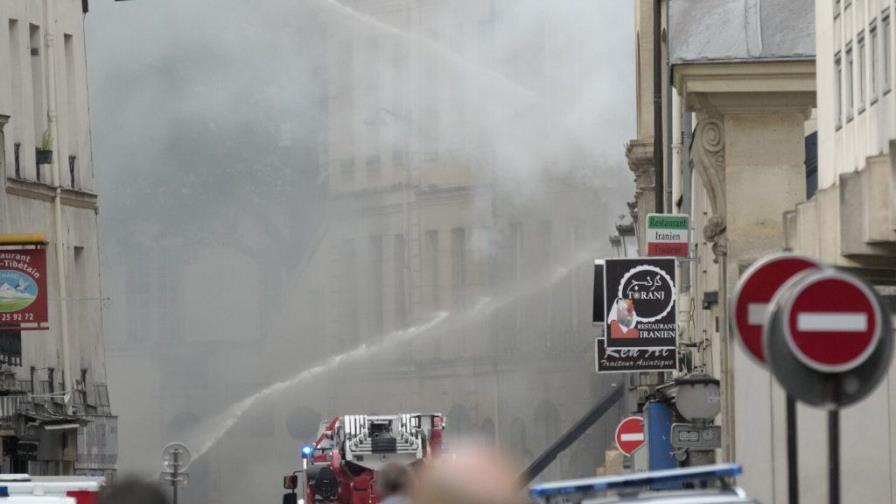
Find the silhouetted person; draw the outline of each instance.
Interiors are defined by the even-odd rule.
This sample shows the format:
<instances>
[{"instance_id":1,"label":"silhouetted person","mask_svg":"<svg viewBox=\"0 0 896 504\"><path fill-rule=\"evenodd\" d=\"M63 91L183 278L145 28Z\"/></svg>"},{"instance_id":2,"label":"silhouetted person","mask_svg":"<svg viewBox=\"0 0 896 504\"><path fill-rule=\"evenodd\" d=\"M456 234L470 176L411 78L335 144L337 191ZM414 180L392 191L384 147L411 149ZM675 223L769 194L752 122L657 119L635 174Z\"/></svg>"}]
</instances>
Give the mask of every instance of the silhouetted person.
<instances>
[{"instance_id":1,"label":"silhouetted person","mask_svg":"<svg viewBox=\"0 0 896 504\"><path fill-rule=\"evenodd\" d=\"M412 480L412 475L410 470L406 466L394 463L389 463L382 467L377 473L375 479L375 486L377 493L381 499L381 504L404 504L408 502L408 495Z\"/></svg>"},{"instance_id":2,"label":"silhouetted person","mask_svg":"<svg viewBox=\"0 0 896 504\"><path fill-rule=\"evenodd\" d=\"M412 496L414 504L522 504L526 501L518 479L519 472L512 460L503 453L483 442L466 442L457 446L453 454L449 453L444 454L423 470Z\"/></svg>"},{"instance_id":3,"label":"silhouetted person","mask_svg":"<svg viewBox=\"0 0 896 504\"><path fill-rule=\"evenodd\" d=\"M98 504L168 504L169 501L167 496L158 484L148 482L134 478L127 478L119 483L104 488L100 493L98 497Z\"/></svg>"}]
</instances>

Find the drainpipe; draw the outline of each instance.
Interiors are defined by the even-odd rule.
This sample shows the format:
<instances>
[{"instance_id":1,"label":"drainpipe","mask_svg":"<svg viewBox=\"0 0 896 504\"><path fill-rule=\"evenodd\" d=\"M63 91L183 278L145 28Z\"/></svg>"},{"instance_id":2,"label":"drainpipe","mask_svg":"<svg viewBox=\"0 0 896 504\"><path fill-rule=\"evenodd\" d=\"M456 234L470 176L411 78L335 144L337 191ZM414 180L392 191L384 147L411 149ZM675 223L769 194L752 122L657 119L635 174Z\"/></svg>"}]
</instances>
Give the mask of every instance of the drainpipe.
<instances>
[{"instance_id":1,"label":"drainpipe","mask_svg":"<svg viewBox=\"0 0 896 504\"><path fill-rule=\"evenodd\" d=\"M682 167L682 121L681 100L677 94L670 93L671 99L671 105L670 110L672 130L671 132L670 147L671 152L670 173L669 179L671 182L667 195L669 202L670 213L680 213L675 211L675 205L678 196L681 196L683 192L682 185L683 172Z\"/></svg>"},{"instance_id":2,"label":"drainpipe","mask_svg":"<svg viewBox=\"0 0 896 504\"><path fill-rule=\"evenodd\" d=\"M55 31L56 19L54 13L54 0L44 0L46 19L45 25L48 104L48 116L49 128L53 137L53 148L54 154L51 166L54 190L54 209L55 243L58 283L59 309L60 320L59 324L62 347L62 363L64 387L64 398L65 410L67 414L72 414L72 381L67 306L67 297L65 267L65 250L62 220L61 200L62 182L60 172L59 161L61 154L59 147L59 127L57 119L57 93L55 47Z\"/></svg>"},{"instance_id":3,"label":"drainpipe","mask_svg":"<svg viewBox=\"0 0 896 504\"><path fill-rule=\"evenodd\" d=\"M664 176L663 167L664 163L663 146L662 99L662 66L661 21L661 0L654 0L653 11L653 69L654 91L654 155L655 161L654 178L655 200L655 212L664 213Z\"/></svg>"}]
</instances>

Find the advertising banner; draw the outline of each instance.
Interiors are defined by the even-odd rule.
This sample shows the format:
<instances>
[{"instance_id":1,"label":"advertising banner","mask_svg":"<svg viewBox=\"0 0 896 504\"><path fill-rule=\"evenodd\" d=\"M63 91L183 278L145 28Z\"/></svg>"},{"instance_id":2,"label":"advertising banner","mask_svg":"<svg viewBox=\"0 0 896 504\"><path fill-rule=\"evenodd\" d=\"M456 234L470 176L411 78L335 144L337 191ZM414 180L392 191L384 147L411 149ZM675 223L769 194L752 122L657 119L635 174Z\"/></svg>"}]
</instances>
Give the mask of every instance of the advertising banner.
<instances>
[{"instance_id":1,"label":"advertising banner","mask_svg":"<svg viewBox=\"0 0 896 504\"><path fill-rule=\"evenodd\" d=\"M46 248L5 248L0 250L0 331L48 329L48 315L46 269Z\"/></svg>"},{"instance_id":2,"label":"advertising banner","mask_svg":"<svg viewBox=\"0 0 896 504\"><path fill-rule=\"evenodd\" d=\"M604 260L604 335L596 340L596 366L598 372L655 371L671 371L677 369L676 265L675 258L618 258Z\"/></svg>"}]
</instances>

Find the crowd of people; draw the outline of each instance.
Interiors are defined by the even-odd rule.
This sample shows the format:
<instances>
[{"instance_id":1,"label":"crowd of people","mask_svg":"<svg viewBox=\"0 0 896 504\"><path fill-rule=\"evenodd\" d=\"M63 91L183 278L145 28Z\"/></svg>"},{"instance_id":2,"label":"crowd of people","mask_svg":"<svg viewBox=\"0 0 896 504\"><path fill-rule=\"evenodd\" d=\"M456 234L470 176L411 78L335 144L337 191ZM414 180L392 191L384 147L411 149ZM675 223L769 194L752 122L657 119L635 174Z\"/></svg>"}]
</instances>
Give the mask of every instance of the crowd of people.
<instances>
[{"instance_id":1,"label":"crowd of people","mask_svg":"<svg viewBox=\"0 0 896 504\"><path fill-rule=\"evenodd\" d=\"M379 470L374 483L382 504L522 504L526 499L518 478L520 473L511 459L496 449L480 444L469 443L453 447L452 453L438 458L415 472L400 464L389 464ZM168 498L158 485L137 480L127 480L108 487L101 493L98 504L168 504Z\"/></svg>"}]
</instances>

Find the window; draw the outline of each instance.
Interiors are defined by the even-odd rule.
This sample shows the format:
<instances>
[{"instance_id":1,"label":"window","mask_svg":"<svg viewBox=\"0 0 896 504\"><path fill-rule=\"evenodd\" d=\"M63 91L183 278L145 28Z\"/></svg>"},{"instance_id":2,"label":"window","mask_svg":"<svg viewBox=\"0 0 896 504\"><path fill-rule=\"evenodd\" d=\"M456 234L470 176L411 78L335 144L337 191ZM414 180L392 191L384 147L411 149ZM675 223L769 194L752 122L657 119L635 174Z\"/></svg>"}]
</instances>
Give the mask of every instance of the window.
<instances>
[{"instance_id":1,"label":"window","mask_svg":"<svg viewBox=\"0 0 896 504\"><path fill-rule=\"evenodd\" d=\"M68 156L68 165L70 180L70 188L76 188L77 182L77 157L72 155L73 156Z\"/></svg>"},{"instance_id":2,"label":"window","mask_svg":"<svg viewBox=\"0 0 896 504\"><path fill-rule=\"evenodd\" d=\"M439 275L440 268L439 261L439 242L437 230L430 230L425 232L425 252L426 276L425 280L429 287L431 307L434 311L440 308Z\"/></svg>"},{"instance_id":3,"label":"window","mask_svg":"<svg viewBox=\"0 0 896 504\"><path fill-rule=\"evenodd\" d=\"M841 6L841 0L835 0L833 3L833 14L834 18L836 18L840 16Z\"/></svg>"},{"instance_id":4,"label":"window","mask_svg":"<svg viewBox=\"0 0 896 504\"><path fill-rule=\"evenodd\" d=\"M353 181L354 175L354 158L346 158L341 160L339 164L340 170L340 175L344 182L349 183Z\"/></svg>"},{"instance_id":5,"label":"window","mask_svg":"<svg viewBox=\"0 0 896 504\"><path fill-rule=\"evenodd\" d=\"M98 406L110 406L107 384L96 384L95 387L96 397L96 401Z\"/></svg>"},{"instance_id":6,"label":"window","mask_svg":"<svg viewBox=\"0 0 896 504\"><path fill-rule=\"evenodd\" d=\"M357 275L355 246L352 239L348 238L344 242L341 254L341 266L340 270L343 301L345 309L344 325L345 331L344 337L349 344L354 344L358 342L359 332L359 318L360 304L357 281Z\"/></svg>"},{"instance_id":7,"label":"window","mask_svg":"<svg viewBox=\"0 0 896 504\"><path fill-rule=\"evenodd\" d=\"M377 154L372 154L367 156L365 161L367 172L368 181L370 182L379 180L380 174L380 156Z\"/></svg>"},{"instance_id":8,"label":"window","mask_svg":"<svg viewBox=\"0 0 896 504\"><path fill-rule=\"evenodd\" d=\"M405 151L403 147L397 146L393 148L392 155L392 161L395 166L404 166L406 159Z\"/></svg>"},{"instance_id":9,"label":"window","mask_svg":"<svg viewBox=\"0 0 896 504\"><path fill-rule=\"evenodd\" d=\"M65 116L63 119L67 121L68 131L72 133L78 131L79 114L77 93L75 84L76 80L75 50L74 37L70 34L64 34L63 38L64 42L65 62L66 67L65 78L67 83L66 88L66 101ZM76 135L70 134L67 141L68 152L75 155L79 153L79 147ZM72 181L72 187L75 188L75 180L73 176Z\"/></svg>"},{"instance_id":10,"label":"window","mask_svg":"<svg viewBox=\"0 0 896 504\"><path fill-rule=\"evenodd\" d=\"M14 170L15 178L22 179L21 168L21 142L16 142L13 149L14 159Z\"/></svg>"},{"instance_id":11,"label":"window","mask_svg":"<svg viewBox=\"0 0 896 504\"><path fill-rule=\"evenodd\" d=\"M881 72L883 76L883 84L882 88L884 93L888 93L891 88L891 26L889 11L887 11L882 15L881 22L881 31L882 59Z\"/></svg>"},{"instance_id":12,"label":"window","mask_svg":"<svg viewBox=\"0 0 896 504\"><path fill-rule=\"evenodd\" d=\"M860 32L857 39L858 61L856 88L855 92L858 112L860 115L865 109L865 90L866 78L865 74L866 66L866 50L864 32Z\"/></svg>"},{"instance_id":13,"label":"window","mask_svg":"<svg viewBox=\"0 0 896 504\"><path fill-rule=\"evenodd\" d=\"M853 117L854 105L854 94L853 87L854 69L853 50L851 44L848 44L846 48L846 61L845 84L845 97L846 117L847 121L851 121Z\"/></svg>"},{"instance_id":14,"label":"window","mask_svg":"<svg viewBox=\"0 0 896 504\"><path fill-rule=\"evenodd\" d=\"M869 30L870 45L869 49L870 53L869 57L870 65L870 73L869 80L870 88L869 92L872 105L877 101L878 93L878 70L879 66L878 59L879 54L878 47L878 34L876 21L872 21Z\"/></svg>"},{"instance_id":15,"label":"window","mask_svg":"<svg viewBox=\"0 0 896 504\"><path fill-rule=\"evenodd\" d=\"M34 132L37 145L40 145L44 131L47 114L44 104L44 91L43 64L41 54L42 36L40 27L33 24L29 24L29 43L31 59L32 95L34 126ZM37 179L40 180L39 174Z\"/></svg>"},{"instance_id":16,"label":"window","mask_svg":"<svg viewBox=\"0 0 896 504\"><path fill-rule=\"evenodd\" d=\"M406 281L406 242L403 234L395 234L394 239L393 248L395 280L395 319L394 323L397 328L402 328L406 326L407 322L407 304L405 283Z\"/></svg>"},{"instance_id":17,"label":"window","mask_svg":"<svg viewBox=\"0 0 896 504\"><path fill-rule=\"evenodd\" d=\"M371 302L371 315L370 320L372 328L376 337L381 336L384 326L384 307L383 300L384 294L383 261L383 241L382 236L372 236L369 242L369 256L370 264L369 268L370 280L369 289Z\"/></svg>"},{"instance_id":18,"label":"window","mask_svg":"<svg viewBox=\"0 0 896 504\"><path fill-rule=\"evenodd\" d=\"M451 261L453 292L453 298L452 300L454 307L461 307L463 302L464 290L466 282L466 236L464 228L456 228L452 230L451 243Z\"/></svg>"},{"instance_id":19,"label":"window","mask_svg":"<svg viewBox=\"0 0 896 504\"><path fill-rule=\"evenodd\" d=\"M835 127L838 129L843 125L843 109L842 86L843 71L841 54L838 52L835 56L835 70L833 91L833 95L835 110Z\"/></svg>"}]
</instances>

